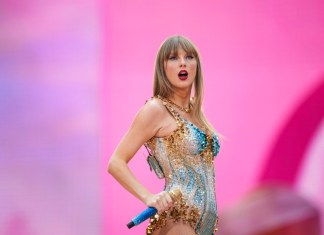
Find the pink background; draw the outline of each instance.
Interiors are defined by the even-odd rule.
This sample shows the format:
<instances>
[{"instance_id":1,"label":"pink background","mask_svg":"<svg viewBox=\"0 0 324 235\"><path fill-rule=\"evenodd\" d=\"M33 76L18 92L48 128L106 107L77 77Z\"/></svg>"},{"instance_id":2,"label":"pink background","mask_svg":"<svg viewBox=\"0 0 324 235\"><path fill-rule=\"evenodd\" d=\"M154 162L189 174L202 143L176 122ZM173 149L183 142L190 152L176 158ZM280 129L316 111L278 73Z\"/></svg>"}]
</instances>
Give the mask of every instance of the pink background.
<instances>
[{"instance_id":1,"label":"pink background","mask_svg":"<svg viewBox=\"0 0 324 235\"><path fill-rule=\"evenodd\" d=\"M143 234L147 223L128 230L126 226L130 219L146 207L123 189L107 172L107 163L115 147L130 125L137 111L152 94L152 81L155 56L162 41L170 35L179 34L189 37L197 46L201 54L205 83L204 110L216 129L226 137L221 146L221 151L215 162L218 206L221 213L261 182L273 179L292 186L293 190L306 198L324 213L323 186L324 144L323 98L324 70L324 2L319 0L257 1L182 1L117 0L103 1L78 0L14 1L4 0L0 4L0 234L9 235L50 235ZM148 169L145 150L141 149L129 164L135 174L152 192L159 192L164 184ZM304 149L295 156L291 150ZM288 137L294 141L288 143Z\"/></svg>"}]
</instances>

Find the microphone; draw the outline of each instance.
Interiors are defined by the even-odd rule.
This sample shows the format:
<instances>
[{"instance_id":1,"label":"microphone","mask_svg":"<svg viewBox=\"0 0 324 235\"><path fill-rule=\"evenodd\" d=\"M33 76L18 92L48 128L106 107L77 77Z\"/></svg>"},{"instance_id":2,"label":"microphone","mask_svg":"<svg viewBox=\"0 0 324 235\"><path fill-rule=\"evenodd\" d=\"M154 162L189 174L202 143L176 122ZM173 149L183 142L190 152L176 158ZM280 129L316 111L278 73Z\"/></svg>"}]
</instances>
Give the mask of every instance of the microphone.
<instances>
[{"instance_id":1,"label":"microphone","mask_svg":"<svg viewBox=\"0 0 324 235\"><path fill-rule=\"evenodd\" d=\"M157 209L153 207L148 207L148 208L139 214L130 221L127 225L127 226L129 229L135 226L136 225L138 225L144 221L157 213ZM181 198L182 194L180 190L181 189L176 189L171 191L170 190L169 194L173 201L175 201Z\"/></svg>"}]
</instances>

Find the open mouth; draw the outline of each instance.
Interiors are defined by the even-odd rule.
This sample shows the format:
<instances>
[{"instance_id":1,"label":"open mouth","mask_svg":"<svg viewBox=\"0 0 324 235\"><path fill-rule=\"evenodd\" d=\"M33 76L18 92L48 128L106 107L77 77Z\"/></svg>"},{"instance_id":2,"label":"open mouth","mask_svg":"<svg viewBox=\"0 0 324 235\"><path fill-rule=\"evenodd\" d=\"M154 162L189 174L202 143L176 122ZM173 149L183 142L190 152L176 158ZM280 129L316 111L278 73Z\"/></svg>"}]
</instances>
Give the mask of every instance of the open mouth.
<instances>
[{"instance_id":1,"label":"open mouth","mask_svg":"<svg viewBox=\"0 0 324 235\"><path fill-rule=\"evenodd\" d=\"M188 77L188 72L185 70L181 70L178 74L179 79L182 80L186 80Z\"/></svg>"}]
</instances>

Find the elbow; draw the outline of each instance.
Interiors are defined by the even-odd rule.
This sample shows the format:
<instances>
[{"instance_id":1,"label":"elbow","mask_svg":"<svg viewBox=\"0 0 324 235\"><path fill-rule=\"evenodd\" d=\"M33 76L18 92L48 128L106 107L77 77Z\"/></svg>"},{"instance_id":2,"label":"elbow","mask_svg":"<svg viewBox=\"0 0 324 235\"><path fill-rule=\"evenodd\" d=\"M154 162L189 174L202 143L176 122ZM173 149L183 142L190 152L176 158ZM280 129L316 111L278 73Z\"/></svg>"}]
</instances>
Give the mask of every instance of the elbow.
<instances>
[{"instance_id":1,"label":"elbow","mask_svg":"<svg viewBox=\"0 0 324 235\"><path fill-rule=\"evenodd\" d=\"M114 170L115 165L114 167L114 161L113 160L109 160L108 164L107 171L109 174L113 174Z\"/></svg>"},{"instance_id":2,"label":"elbow","mask_svg":"<svg viewBox=\"0 0 324 235\"><path fill-rule=\"evenodd\" d=\"M108 167L107 169L108 173L114 176L116 175L118 171L120 171L121 166L121 162L117 159L113 158L111 159L110 159L108 163Z\"/></svg>"},{"instance_id":3,"label":"elbow","mask_svg":"<svg viewBox=\"0 0 324 235\"><path fill-rule=\"evenodd\" d=\"M108 163L107 172L110 174L114 177L118 177L118 176L122 171L123 173L126 167L127 169L127 162L126 162L122 159L113 155L110 159Z\"/></svg>"}]
</instances>

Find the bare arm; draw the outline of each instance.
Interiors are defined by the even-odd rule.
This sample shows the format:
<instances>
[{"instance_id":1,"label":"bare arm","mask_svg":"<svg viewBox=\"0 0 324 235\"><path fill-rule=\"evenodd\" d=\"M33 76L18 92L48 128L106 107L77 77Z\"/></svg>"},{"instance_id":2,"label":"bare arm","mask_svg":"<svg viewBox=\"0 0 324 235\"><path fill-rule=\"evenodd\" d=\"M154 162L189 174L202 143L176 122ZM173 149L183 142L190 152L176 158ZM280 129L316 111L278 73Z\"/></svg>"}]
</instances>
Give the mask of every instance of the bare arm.
<instances>
[{"instance_id":1,"label":"bare arm","mask_svg":"<svg viewBox=\"0 0 324 235\"><path fill-rule=\"evenodd\" d=\"M135 154L144 143L151 138L162 128L161 123L166 114L164 107L156 101L153 100L147 103L137 114L130 128L117 147L110 160L108 166L108 171L123 187L148 206L154 206L160 211L167 209L172 203L170 196L164 192L155 195L149 192L136 178L128 166L128 162L132 159Z\"/></svg>"}]
</instances>

